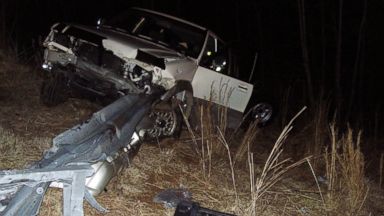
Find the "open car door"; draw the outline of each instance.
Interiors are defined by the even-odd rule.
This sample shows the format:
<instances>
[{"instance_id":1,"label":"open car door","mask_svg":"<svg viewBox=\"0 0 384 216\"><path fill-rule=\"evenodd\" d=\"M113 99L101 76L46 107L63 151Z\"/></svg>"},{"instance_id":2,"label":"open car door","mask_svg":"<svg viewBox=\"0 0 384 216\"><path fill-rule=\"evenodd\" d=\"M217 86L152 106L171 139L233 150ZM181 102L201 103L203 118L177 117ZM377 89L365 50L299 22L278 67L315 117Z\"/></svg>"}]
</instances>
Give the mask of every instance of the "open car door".
<instances>
[{"instance_id":1,"label":"open car door","mask_svg":"<svg viewBox=\"0 0 384 216\"><path fill-rule=\"evenodd\" d=\"M243 81L236 79L225 74L228 66L227 63L227 52L223 43L216 37L212 34L209 34L196 72L192 81L193 91L194 97L207 100L211 100L213 102L244 113L244 111L252 94L253 89L253 85Z\"/></svg>"},{"instance_id":2,"label":"open car door","mask_svg":"<svg viewBox=\"0 0 384 216\"><path fill-rule=\"evenodd\" d=\"M213 102L227 107L241 112L245 112L244 111L247 105L251 96L253 89L253 85L214 71L203 67L199 66L193 79L192 84L194 91L193 93L195 98L196 97L201 99L210 100Z\"/></svg>"}]
</instances>

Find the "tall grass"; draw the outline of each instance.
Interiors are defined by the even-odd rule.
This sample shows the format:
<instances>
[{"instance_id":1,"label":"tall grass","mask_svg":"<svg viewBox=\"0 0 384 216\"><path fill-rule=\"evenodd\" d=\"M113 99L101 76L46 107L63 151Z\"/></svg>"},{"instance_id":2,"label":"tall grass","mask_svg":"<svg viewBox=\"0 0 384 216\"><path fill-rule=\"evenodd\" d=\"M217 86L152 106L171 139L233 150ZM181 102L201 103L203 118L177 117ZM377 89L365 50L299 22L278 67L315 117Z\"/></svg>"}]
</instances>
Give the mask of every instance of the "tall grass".
<instances>
[{"instance_id":1,"label":"tall grass","mask_svg":"<svg viewBox=\"0 0 384 216\"><path fill-rule=\"evenodd\" d=\"M203 153L202 165L203 173L208 181L213 171L212 166L212 154L224 156L218 149L220 144L226 150L230 168L228 171L231 177L232 184L235 200L234 204L237 213L241 215L257 215L262 214L263 196L268 193L275 184L284 178L284 174L291 169L305 162L309 163L310 169L310 173L314 176L316 184L321 200L321 206L316 206L322 214L333 215L343 212L347 215L358 215L360 214L369 191L364 175L365 167L364 156L360 150L362 133L360 132L355 134L351 128L344 134L340 135L334 123L327 129L331 132L329 140L326 136L326 121L328 117L329 103L324 103L316 109L315 121L313 121L314 135L307 144L307 146L313 145L304 158L294 163L288 159L281 159L283 154L283 145L292 129L292 123L305 109L301 110L284 128L280 135L274 144L267 159L265 161L260 172L255 171L255 159L252 151L258 131L257 122L252 122L236 145L229 145L225 135L217 124L218 122L212 120L211 111L212 103L200 104L201 138L200 146ZM240 197L238 188L243 187L244 181L237 178L240 167L234 165L243 161L247 161L249 171L249 192L250 196L248 200ZM320 170L324 169L326 173L326 187L324 190L316 175L316 169ZM324 163L320 159L310 161L313 155L317 157L323 153ZM330 141L328 147L324 148L328 140ZM232 133L228 137L235 137ZM316 161L315 166L313 166L313 161Z\"/></svg>"},{"instance_id":2,"label":"tall grass","mask_svg":"<svg viewBox=\"0 0 384 216\"><path fill-rule=\"evenodd\" d=\"M379 169L379 188L381 189L383 183L383 179L384 165L384 153L382 152L380 156Z\"/></svg>"},{"instance_id":3,"label":"tall grass","mask_svg":"<svg viewBox=\"0 0 384 216\"><path fill-rule=\"evenodd\" d=\"M359 215L363 205L367 197L369 189L365 179L365 165L364 156L360 149L361 143L361 130L356 135L353 130L349 128L345 134L339 136L335 124L331 124L330 128L332 140L331 146L327 148L324 155L326 164L326 175L328 180L327 197L326 201L327 205L327 211L332 212L337 212L344 211L348 215Z\"/></svg>"},{"instance_id":4,"label":"tall grass","mask_svg":"<svg viewBox=\"0 0 384 216\"><path fill-rule=\"evenodd\" d=\"M313 114L313 142L307 142L306 144L307 154L310 155L314 156L314 158L318 158L322 153L327 137L328 129L327 131L328 121L328 117L330 108L330 104L329 100L320 100L320 102L314 107ZM313 166L315 170L317 170L319 163L318 165L318 160L313 160Z\"/></svg>"},{"instance_id":5,"label":"tall grass","mask_svg":"<svg viewBox=\"0 0 384 216\"><path fill-rule=\"evenodd\" d=\"M258 123L260 123L256 120L257 121L252 122L246 130L245 134L244 134L243 138L237 148L235 154L235 163L240 162L245 160L245 156L247 156L247 151L249 151L249 149L252 149L256 141L257 134L258 134L260 130L259 131Z\"/></svg>"},{"instance_id":6,"label":"tall grass","mask_svg":"<svg viewBox=\"0 0 384 216\"><path fill-rule=\"evenodd\" d=\"M261 173L257 175L255 171L253 154L251 151L252 147L250 146L254 143L258 126L256 121L250 124L249 128L246 131L236 149L234 158L232 155L231 150L224 133L218 125L214 129L214 121L206 121L211 119L210 112L212 104L208 102L200 106L201 136L202 167L204 176L206 177L206 170L208 166L209 173L208 177L211 173L212 156L212 152L218 155L222 154L215 152L216 147L209 147L212 145L216 145L220 144L225 147L227 154L232 182L233 191L235 198L234 206L235 205L236 212L242 215L256 215L258 207L258 202L265 193L273 186L282 179L284 174L291 169L298 166L307 160L308 158L292 163L289 158L285 159L281 159L284 149L282 146L293 127L292 125L294 120L307 108L305 107L287 124L273 146L269 155L265 162L264 166ZM246 209L240 207L244 205L244 200L240 200L237 188L237 183L238 179L234 165L234 159L238 162L244 161L244 155L247 155L247 160L249 168L250 196ZM241 179L240 183L244 183Z\"/></svg>"},{"instance_id":7,"label":"tall grass","mask_svg":"<svg viewBox=\"0 0 384 216\"><path fill-rule=\"evenodd\" d=\"M257 178L255 186L256 188L256 192L255 194L257 199L260 197L271 187L278 181L280 180L283 174L287 172L291 168L297 166L306 160L301 160L297 162L290 165L285 165L290 161L289 157L288 159L280 160L282 154L284 149L282 146L293 127L292 124L295 119L307 108L305 106L284 128L280 135L276 141L263 167L262 172L259 178Z\"/></svg>"},{"instance_id":8,"label":"tall grass","mask_svg":"<svg viewBox=\"0 0 384 216\"><path fill-rule=\"evenodd\" d=\"M229 100L232 94L233 89L229 87L228 82L224 82L221 79L217 86L214 82L211 85L210 97L208 101L203 101L195 102L195 104L198 109L199 127L198 131L194 131L188 120L183 114L185 123L191 136L193 142L197 153L198 153L202 167L202 171L204 178L208 179L211 175L212 165L212 155L213 153L221 155L225 155L229 147L229 146L222 145L222 137L226 140L227 123L228 111L227 107L229 104ZM218 105L220 104L223 104L227 106Z\"/></svg>"}]
</instances>

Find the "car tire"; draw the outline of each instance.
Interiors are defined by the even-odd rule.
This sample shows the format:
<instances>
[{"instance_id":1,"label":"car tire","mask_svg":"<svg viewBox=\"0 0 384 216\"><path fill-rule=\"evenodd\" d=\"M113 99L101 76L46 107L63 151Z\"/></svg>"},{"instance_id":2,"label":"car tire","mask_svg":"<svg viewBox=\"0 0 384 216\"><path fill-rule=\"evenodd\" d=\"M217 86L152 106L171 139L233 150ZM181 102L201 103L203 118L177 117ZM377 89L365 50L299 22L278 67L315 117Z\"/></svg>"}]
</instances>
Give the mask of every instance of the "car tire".
<instances>
[{"instance_id":1,"label":"car tire","mask_svg":"<svg viewBox=\"0 0 384 216\"><path fill-rule=\"evenodd\" d=\"M55 74L52 72L54 74L47 79L43 81L41 88L40 95L40 99L42 103L46 106L51 107L56 106L60 104L65 102L68 98L67 78L62 74L60 73Z\"/></svg>"}]
</instances>

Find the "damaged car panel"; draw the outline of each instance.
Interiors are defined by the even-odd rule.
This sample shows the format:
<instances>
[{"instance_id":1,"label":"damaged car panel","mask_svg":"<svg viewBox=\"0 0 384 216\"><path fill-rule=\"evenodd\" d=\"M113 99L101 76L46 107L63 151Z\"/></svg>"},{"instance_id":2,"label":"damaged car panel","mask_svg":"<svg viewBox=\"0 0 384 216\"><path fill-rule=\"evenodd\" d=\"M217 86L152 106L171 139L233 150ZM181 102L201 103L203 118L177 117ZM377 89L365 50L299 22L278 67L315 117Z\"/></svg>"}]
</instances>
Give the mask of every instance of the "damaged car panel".
<instances>
[{"instance_id":1,"label":"damaged car panel","mask_svg":"<svg viewBox=\"0 0 384 216\"><path fill-rule=\"evenodd\" d=\"M148 36L156 37L154 31L146 30L145 22L140 22L142 30L129 34L119 28L114 28L106 26L92 27L70 24L63 26L65 24L57 24L52 27L51 33L44 44L47 47L48 53L59 51L74 55L90 64L94 65L93 69L104 70L112 69L124 82L133 83L140 89L119 85L116 86L116 91L123 90L133 93L148 91L152 84L161 86L168 90L175 84L175 80L192 80L194 72L197 67L196 60L192 58L199 56L195 53L181 53L182 50L174 48L174 45L165 45L167 44ZM72 55L67 58L57 62L55 59L46 58L45 64L49 67L53 64L58 63L63 66L72 65L84 71L90 69L81 65L77 65ZM67 37L66 43L60 43L62 37ZM203 30L200 37L204 39ZM190 57L186 54L192 54ZM177 63L177 67L173 66Z\"/></svg>"}]
</instances>

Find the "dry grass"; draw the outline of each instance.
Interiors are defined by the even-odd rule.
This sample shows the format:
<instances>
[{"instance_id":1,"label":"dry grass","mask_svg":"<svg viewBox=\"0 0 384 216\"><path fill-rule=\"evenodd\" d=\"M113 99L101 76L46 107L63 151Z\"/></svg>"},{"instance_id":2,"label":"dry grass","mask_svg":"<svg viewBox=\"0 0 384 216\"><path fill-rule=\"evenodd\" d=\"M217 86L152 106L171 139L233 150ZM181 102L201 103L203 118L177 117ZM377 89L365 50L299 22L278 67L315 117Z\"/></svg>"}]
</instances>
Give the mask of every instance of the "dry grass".
<instances>
[{"instance_id":1,"label":"dry grass","mask_svg":"<svg viewBox=\"0 0 384 216\"><path fill-rule=\"evenodd\" d=\"M247 156L247 152L249 152L249 149L253 149L253 148L256 143L256 139L257 135L259 132L258 121L255 121L251 123L247 129L244 135L244 137L241 141L241 142L237 148L236 152L235 153L235 157L234 159L236 163L247 160L246 159L245 156Z\"/></svg>"},{"instance_id":2,"label":"dry grass","mask_svg":"<svg viewBox=\"0 0 384 216\"><path fill-rule=\"evenodd\" d=\"M42 152L50 147L50 139L38 137L31 139L24 138L17 135L11 132L6 130L0 126L0 153L1 151L0 160L0 169L20 169L24 167L28 164L34 161L41 159Z\"/></svg>"},{"instance_id":3,"label":"dry grass","mask_svg":"<svg viewBox=\"0 0 384 216\"><path fill-rule=\"evenodd\" d=\"M382 153L384 152L380 153L379 171L379 189L380 187L380 190L383 185L383 180L384 164L384 153Z\"/></svg>"},{"instance_id":4,"label":"dry grass","mask_svg":"<svg viewBox=\"0 0 384 216\"><path fill-rule=\"evenodd\" d=\"M327 137L328 131L327 129L328 123L329 108L330 104L328 100L322 100L314 107L313 114L313 121L312 125L313 129L313 142L307 142L306 150L308 155L312 155L314 158L318 158L322 154L323 146L325 145ZM319 165L318 160L317 160L313 160L313 166L316 171Z\"/></svg>"},{"instance_id":5,"label":"dry grass","mask_svg":"<svg viewBox=\"0 0 384 216\"><path fill-rule=\"evenodd\" d=\"M238 142L226 142L230 132L224 130L215 119L221 119L219 123L226 126L226 111L222 109L222 113L208 112L210 104L200 106L202 114L198 115L202 123L201 130L197 132L193 130L195 142L191 141L189 134L184 132L180 140L164 140L158 145L144 144L137 156L131 162L131 166L110 182L106 192L97 197L98 201L111 211L107 215L173 215L174 209L168 209L152 201L155 195L167 188L185 188L192 193L193 200L199 202L202 206L239 215L347 215L368 215L372 210L363 205L365 197L370 200L370 204L375 203L376 212L384 212L383 205L384 199L380 193L367 192L368 186L364 177L364 159L360 149L361 135L353 135L352 131L339 136L335 129L324 158L327 169L327 184L313 180L313 176L317 177L316 169L310 169L306 166L298 166L284 158L290 158L282 147L287 138L288 133L296 133L289 124L275 142L264 140L260 141L260 131L253 125L237 137L244 138ZM40 159L43 151L49 147L51 139L59 133L88 117L98 107L84 101L71 100L56 108L47 108L39 104L38 91L40 80L35 72L30 73L29 69L0 62L0 74L2 92L14 92L14 94L2 94L0 98L0 152L0 165L1 169L12 168L22 168L32 161ZM41 215L61 215L61 191L57 189L49 189L41 209ZM262 141L270 154L265 155L255 151L255 147L259 147ZM85 215L101 215L89 206L85 203ZM284 145L286 150L291 147L287 141ZM9 75L15 69L19 75ZM313 140L306 135L304 141ZM196 153L196 147L201 154ZM324 136L322 143L327 140ZM303 159L299 163L309 160Z\"/></svg>"},{"instance_id":6,"label":"dry grass","mask_svg":"<svg viewBox=\"0 0 384 216\"><path fill-rule=\"evenodd\" d=\"M326 174L328 181L327 195L326 204L328 213L344 211L346 215L359 215L366 199L368 194L369 188L365 178L365 165L364 156L360 150L361 140L361 131L356 135L354 134L352 129L348 129L347 133L339 137L334 124L330 126L332 141L330 150L326 150L324 155L326 164Z\"/></svg>"},{"instance_id":7,"label":"dry grass","mask_svg":"<svg viewBox=\"0 0 384 216\"><path fill-rule=\"evenodd\" d=\"M108 188L108 192L104 193L97 198L99 202L111 211L106 215L173 215L173 210L165 208L152 202L153 197L163 189L184 187L191 191L194 199L207 207L240 215L282 215L280 214L294 215L305 210L312 208L311 199L301 197L301 203L296 201L297 193L290 194L278 187L273 188L271 184L282 178L273 177L277 172L270 168L275 167L269 161L278 161L273 159L267 160L263 169L259 169L257 164L248 161L250 167L248 171L238 168L234 169L230 164L227 159L216 156L212 158L212 172L209 180L205 179L199 162L196 158L194 151L183 143L174 143L174 140L164 140L161 151L157 145L144 145L138 155L132 162L131 167L127 169L111 182ZM61 215L61 191L56 189L49 189L42 208L42 215ZM16 139L17 145L33 145L38 146L43 143L35 140L28 144L10 132L3 131L1 140L8 140L3 147L10 150L6 153L10 155ZM85 209L86 215L101 215L86 204ZM29 152L19 150L14 152L14 158L20 158ZM235 181L238 197L237 201L233 184ZM48 146L46 141L45 144L39 147L40 151ZM40 154L36 153L31 160L38 159ZM250 181L255 183L250 190ZM275 150L271 152L280 152ZM275 162L275 165L281 164ZM23 166L23 162L19 167Z\"/></svg>"},{"instance_id":8,"label":"dry grass","mask_svg":"<svg viewBox=\"0 0 384 216\"><path fill-rule=\"evenodd\" d=\"M384 164L384 153L381 153L380 155L379 170L379 188L381 189L383 184L383 180Z\"/></svg>"},{"instance_id":9,"label":"dry grass","mask_svg":"<svg viewBox=\"0 0 384 216\"><path fill-rule=\"evenodd\" d=\"M253 154L250 151L249 144L248 147L248 162L250 170L250 181L251 203L250 207L247 212L247 215L256 215L260 213L257 209L257 204L261 197L271 189L277 182L281 180L284 174L291 169L298 166L306 160L302 160L288 165L289 159L280 160L283 150L282 146L292 128L292 123L305 109L304 107L284 128L274 145L265 163L261 173L257 179L255 176Z\"/></svg>"},{"instance_id":10,"label":"dry grass","mask_svg":"<svg viewBox=\"0 0 384 216\"><path fill-rule=\"evenodd\" d=\"M227 146L223 145L222 135L225 141L226 140L227 122L228 111L226 107L215 104L213 101L224 104L228 104L232 93L233 89L229 88L228 83L226 83L221 80L217 87L213 82L211 86L210 97L208 101L200 100L194 104L197 108L196 116L200 119L198 123L199 127L198 130L193 130L188 120L182 112L184 118L184 122L186 125L196 152L199 156L203 175L205 179L209 179L211 175L212 165L212 154L223 155L228 151L229 145L225 142Z\"/></svg>"}]
</instances>

